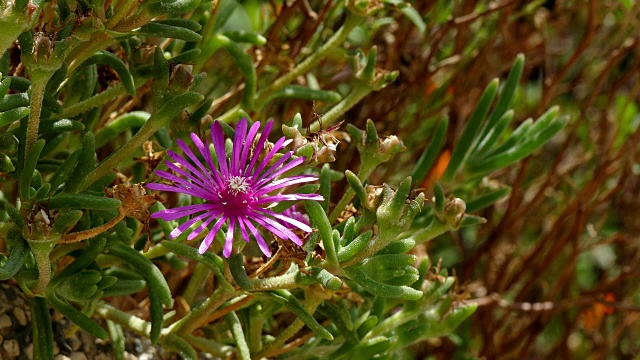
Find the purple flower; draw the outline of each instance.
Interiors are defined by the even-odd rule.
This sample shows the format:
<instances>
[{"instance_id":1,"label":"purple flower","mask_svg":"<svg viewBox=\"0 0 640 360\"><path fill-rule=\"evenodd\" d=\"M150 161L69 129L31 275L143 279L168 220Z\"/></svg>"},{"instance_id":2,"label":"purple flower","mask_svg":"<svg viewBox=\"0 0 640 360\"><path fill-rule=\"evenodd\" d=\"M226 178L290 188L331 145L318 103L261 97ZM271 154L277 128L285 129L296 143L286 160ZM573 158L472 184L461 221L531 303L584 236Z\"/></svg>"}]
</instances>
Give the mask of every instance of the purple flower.
<instances>
[{"instance_id":1,"label":"purple flower","mask_svg":"<svg viewBox=\"0 0 640 360\"><path fill-rule=\"evenodd\" d=\"M311 200L323 200L322 196L315 194L287 194L279 193L282 189L291 185L315 181L317 177L306 175L279 177L284 173L303 163L304 157L292 159L293 151L286 152L279 158L275 157L276 153L290 142L283 137L274 143L272 148L267 147L267 138L273 125L272 121L267 123L258 138L260 123L256 122L248 129L248 122L244 119L237 124L231 158L226 158L224 133L219 122L215 121L211 128L211 137L219 166L215 166L209 150L209 140L206 144L193 132L190 137L204 162L180 138L177 143L184 153L186 158L170 150L168 154L174 162L166 161L166 165L173 173L160 170L155 171L156 175L173 182L173 186L154 182L147 185L149 189L181 193L204 199L204 203L163 210L152 214L152 218L159 218L168 221L191 215L192 217L171 232L170 237L175 238L188 229L199 220L203 222L189 234L187 239L191 241L213 222L213 225L199 248L199 253L203 253L210 247L215 235L228 219L228 227L223 253L226 258L231 254L234 230L238 227L245 241L250 242L250 233L255 238L264 255L271 256L269 246L259 231L258 226L262 227L282 239L288 239L301 246L303 241L290 229L297 228L307 232L313 231L308 224L299 220L290 212L279 214L269 209L282 201ZM263 159L259 160L260 154L265 154Z\"/></svg>"}]
</instances>

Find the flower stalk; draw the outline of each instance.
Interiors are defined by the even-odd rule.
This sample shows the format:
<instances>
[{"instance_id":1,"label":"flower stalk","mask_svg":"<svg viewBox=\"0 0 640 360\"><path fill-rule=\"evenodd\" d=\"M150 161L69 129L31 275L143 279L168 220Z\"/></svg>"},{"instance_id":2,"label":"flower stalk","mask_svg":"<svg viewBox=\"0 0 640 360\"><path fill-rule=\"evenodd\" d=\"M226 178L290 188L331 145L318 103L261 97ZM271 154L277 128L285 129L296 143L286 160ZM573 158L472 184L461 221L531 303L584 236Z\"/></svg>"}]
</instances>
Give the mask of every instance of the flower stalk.
<instances>
[{"instance_id":1,"label":"flower stalk","mask_svg":"<svg viewBox=\"0 0 640 360\"><path fill-rule=\"evenodd\" d=\"M30 110L27 129L25 148L25 162L34 144L37 141L44 95L46 90L46 85L52 74L53 73L45 73L35 72L32 76L32 82L30 94Z\"/></svg>"},{"instance_id":2,"label":"flower stalk","mask_svg":"<svg viewBox=\"0 0 640 360\"><path fill-rule=\"evenodd\" d=\"M283 345L306 324L299 318L297 318L270 343L254 356L254 358L261 358L270 357L277 353ZM313 314L324 298L320 293L320 291L310 288L305 291L305 299L304 308L308 313Z\"/></svg>"},{"instance_id":3,"label":"flower stalk","mask_svg":"<svg viewBox=\"0 0 640 360\"><path fill-rule=\"evenodd\" d=\"M40 294L44 291L51 280L52 276L52 271L51 267L50 254L58 240L57 237L53 239L33 240L27 240L28 243L34 257L38 270L38 280L35 286L30 290L34 294Z\"/></svg>"},{"instance_id":4,"label":"flower stalk","mask_svg":"<svg viewBox=\"0 0 640 360\"><path fill-rule=\"evenodd\" d=\"M77 232L70 233L62 236L60 243L62 244L66 244L78 242L89 239L102 233L108 230L118 224L121 220L125 218L126 214L125 210L121 206L118 210L118 215L112 219L108 222L100 226L92 228L88 230Z\"/></svg>"},{"instance_id":5,"label":"flower stalk","mask_svg":"<svg viewBox=\"0 0 640 360\"><path fill-rule=\"evenodd\" d=\"M201 101L204 97L200 94L193 92L189 92L175 97L165 104L159 111L152 115L141 129L137 132L133 138L108 158L97 166L95 170L89 174L83 186L82 190L86 189L97 180L108 174L114 168L124 160L131 157L136 150L156 132L164 126L184 109Z\"/></svg>"},{"instance_id":6,"label":"flower stalk","mask_svg":"<svg viewBox=\"0 0 640 360\"><path fill-rule=\"evenodd\" d=\"M186 316L179 320L169 327L168 332L180 335L185 335L190 334L195 330L207 322L207 317L228 300L234 297L236 292L225 280L221 285L213 294L202 303L193 309Z\"/></svg>"}]
</instances>

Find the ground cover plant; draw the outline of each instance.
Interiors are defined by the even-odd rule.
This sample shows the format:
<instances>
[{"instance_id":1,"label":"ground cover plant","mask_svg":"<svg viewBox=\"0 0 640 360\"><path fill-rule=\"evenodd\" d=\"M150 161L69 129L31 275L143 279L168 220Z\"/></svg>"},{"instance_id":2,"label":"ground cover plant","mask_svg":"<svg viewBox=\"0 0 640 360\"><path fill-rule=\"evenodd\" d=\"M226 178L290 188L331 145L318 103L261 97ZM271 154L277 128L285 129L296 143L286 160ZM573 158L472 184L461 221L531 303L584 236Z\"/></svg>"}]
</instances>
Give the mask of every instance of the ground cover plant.
<instances>
[{"instance_id":1,"label":"ground cover plant","mask_svg":"<svg viewBox=\"0 0 640 360\"><path fill-rule=\"evenodd\" d=\"M30 1L0 1L0 279L28 298L31 330L25 338L6 333L3 341L23 341L18 352L0 349L3 357L22 356L28 343L32 358L52 359L58 342L80 331L118 360L133 351L126 340L132 334L182 358L408 359L415 358L535 358L551 355L625 358L637 352L636 326L637 198L637 26L639 9L633 1L602 3L595 1L440 1L411 3L400 0L201 1L197 0ZM51 321L56 317L69 321L62 337Z\"/></svg>"}]
</instances>

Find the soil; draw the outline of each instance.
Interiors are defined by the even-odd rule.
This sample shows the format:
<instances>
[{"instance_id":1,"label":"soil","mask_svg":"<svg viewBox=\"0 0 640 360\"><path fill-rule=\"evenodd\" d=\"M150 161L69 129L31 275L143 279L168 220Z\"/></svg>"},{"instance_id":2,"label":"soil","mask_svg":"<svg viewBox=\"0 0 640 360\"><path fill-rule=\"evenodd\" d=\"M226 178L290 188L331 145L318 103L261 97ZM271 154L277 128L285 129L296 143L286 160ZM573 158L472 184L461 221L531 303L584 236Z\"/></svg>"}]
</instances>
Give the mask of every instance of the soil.
<instances>
[{"instance_id":1,"label":"soil","mask_svg":"<svg viewBox=\"0 0 640 360\"><path fill-rule=\"evenodd\" d=\"M28 299L18 287L12 284L5 283L0 285L0 360L33 360L33 350L31 316ZM56 311L52 311L51 315L54 338L54 360L110 360L115 358L111 342L98 339L81 330L68 334L73 325ZM181 359L178 355L164 351L161 347L151 345L149 340L136 334L125 331L125 360L170 360Z\"/></svg>"}]
</instances>

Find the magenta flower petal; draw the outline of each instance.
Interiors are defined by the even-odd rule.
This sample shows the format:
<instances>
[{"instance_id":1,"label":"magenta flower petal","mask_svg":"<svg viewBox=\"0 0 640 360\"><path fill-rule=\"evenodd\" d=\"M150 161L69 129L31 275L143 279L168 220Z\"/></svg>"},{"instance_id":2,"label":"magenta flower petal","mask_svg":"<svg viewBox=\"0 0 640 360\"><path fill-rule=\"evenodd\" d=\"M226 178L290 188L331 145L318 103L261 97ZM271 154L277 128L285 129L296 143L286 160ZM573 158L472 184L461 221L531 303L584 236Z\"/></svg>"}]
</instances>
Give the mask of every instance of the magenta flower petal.
<instances>
[{"instance_id":1,"label":"magenta flower petal","mask_svg":"<svg viewBox=\"0 0 640 360\"><path fill-rule=\"evenodd\" d=\"M184 193L193 196L197 197L201 197L206 196L206 193L199 191L195 191L191 189L187 189L183 187L178 187L162 184L156 183L152 183L147 185L148 188L154 190L171 192Z\"/></svg>"},{"instance_id":2,"label":"magenta flower petal","mask_svg":"<svg viewBox=\"0 0 640 360\"><path fill-rule=\"evenodd\" d=\"M179 236L191 226L196 222L200 220L205 217L209 216L209 213L203 213L188 220L174 229L170 234L170 238L173 239Z\"/></svg>"},{"instance_id":3,"label":"magenta flower petal","mask_svg":"<svg viewBox=\"0 0 640 360\"><path fill-rule=\"evenodd\" d=\"M223 255L227 258L231 255L233 240L233 234L235 222L236 218L230 218L224 246L223 251Z\"/></svg>"},{"instance_id":4,"label":"magenta flower petal","mask_svg":"<svg viewBox=\"0 0 640 360\"><path fill-rule=\"evenodd\" d=\"M192 187L200 191L206 192L207 185L201 182L196 180L191 182L187 180L165 171L157 170L156 175L160 176L166 179L174 182L174 184L179 184L186 187Z\"/></svg>"},{"instance_id":5,"label":"magenta flower petal","mask_svg":"<svg viewBox=\"0 0 640 360\"><path fill-rule=\"evenodd\" d=\"M212 243L216 234L220 229L226 220L226 217L223 216L218 219L216 223L207 235L201 244L199 251L200 254L204 254L208 249Z\"/></svg>"},{"instance_id":6,"label":"magenta flower petal","mask_svg":"<svg viewBox=\"0 0 640 360\"><path fill-rule=\"evenodd\" d=\"M198 212L212 210L210 209L216 208L212 205L208 204L197 204L193 205L190 205L175 209L167 209L160 212L157 212L151 215L152 218L161 218L162 220L169 221L193 214Z\"/></svg>"},{"instance_id":7,"label":"magenta flower petal","mask_svg":"<svg viewBox=\"0 0 640 360\"><path fill-rule=\"evenodd\" d=\"M293 177L287 178L277 180L272 182L268 185L263 186L259 192L256 193L259 195L261 195L269 193L277 189L279 189L296 184L303 183L316 180L314 177L306 176L297 176Z\"/></svg>"},{"instance_id":8,"label":"magenta flower petal","mask_svg":"<svg viewBox=\"0 0 640 360\"><path fill-rule=\"evenodd\" d=\"M242 119L237 125L235 131L234 141L234 145L232 153L231 166L231 171L234 173L239 173L238 169L244 167L244 164L240 164L240 155L242 150L247 146L245 143L247 128L247 123L246 119Z\"/></svg>"},{"instance_id":9,"label":"magenta flower petal","mask_svg":"<svg viewBox=\"0 0 640 360\"><path fill-rule=\"evenodd\" d=\"M276 142L273 146L273 147L267 155L263 160L258 166L253 173L253 178L254 180L258 179L258 178L264 169L273 158L279 149L281 149L285 139L284 137L283 137L276 141Z\"/></svg>"},{"instance_id":10,"label":"magenta flower petal","mask_svg":"<svg viewBox=\"0 0 640 360\"><path fill-rule=\"evenodd\" d=\"M200 169L200 174L203 174L207 179L210 184L215 182L214 178L219 178L217 171L210 172L206 168L199 160L196 156L182 140L178 138L177 143L178 145L196 165Z\"/></svg>"},{"instance_id":11,"label":"magenta flower petal","mask_svg":"<svg viewBox=\"0 0 640 360\"><path fill-rule=\"evenodd\" d=\"M257 181L259 182L265 179L269 179L274 172L279 168L280 168L283 163L290 159L293 154L291 151L286 153L282 156L272 165L258 177ZM303 160L304 162L304 158L299 158L295 160Z\"/></svg>"},{"instance_id":12,"label":"magenta flower petal","mask_svg":"<svg viewBox=\"0 0 640 360\"><path fill-rule=\"evenodd\" d=\"M315 194L277 194L279 195L264 197L255 202L257 203L255 204L266 205L277 203L284 201L310 200L322 201L325 199L321 195Z\"/></svg>"},{"instance_id":13,"label":"magenta flower petal","mask_svg":"<svg viewBox=\"0 0 640 360\"><path fill-rule=\"evenodd\" d=\"M213 160L210 153L209 149L195 133L191 133L191 139L198 149L200 153L206 161L206 163L209 167L209 169L212 173L215 183L219 186L223 186L223 183L218 172L213 163Z\"/></svg>"},{"instance_id":14,"label":"magenta flower petal","mask_svg":"<svg viewBox=\"0 0 640 360\"><path fill-rule=\"evenodd\" d=\"M270 211L265 209L263 212L264 213L291 225L292 225L306 232L310 232L313 230L312 229L309 225L290 217Z\"/></svg>"},{"instance_id":15,"label":"magenta flower petal","mask_svg":"<svg viewBox=\"0 0 640 360\"><path fill-rule=\"evenodd\" d=\"M256 149L263 149L267 139L270 131L273 125L273 121L269 121L265 126L262 133L260 138L256 146ZM251 162L248 167L243 174L245 176L250 176L251 174L260 171L254 171L254 167L259 158L258 156L254 156L251 160Z\"/></svg>"},{"instance_id":16,"label":"magenta flower petal","mask_svg":"<svg viewBox=\"0 0 640 360\"><path fill-rule=\"evenodd\" d=\"M302 245L302 242L297 235L294 234L294 233L279 222L269 217L264 216L264 217L260 219L256 219L256 221L262 224L266 228L277 234L279 232L285 236L278 236L284 239L288 238L298 245Z\"/></svg>"},{"instance_id":17,"label":"magenta flower petal","mask_svg":"<svg viewBox=\"0 0 640 360\"><path fill-rule=\"evenodd\" d=\"M248 220L240 219L249 229L250 231L254 236L259 246L259 247L264 254L269 257L271 256L271 252L268 245L263 238L255 226Z\"/></svg>"},{"instance_id":18,"label":"magenta flower petal","mask_svg":"<svg viewBox=\"0 0 640 360\"><path fill-rule=\"evenodd\" d=\"M281 176L304 162L304 158L294 158L292 152L283 153L276 161L276 154L290 142L281 137L267 150L266 143L274 122L268 122L260 132L260 123L255 123L249 127L247 120L242 119L236 127L231 154L227 157L225 149L225 135L219 122L214 122L211 127L211 140L204 141L194 133L190 137L196 151L181 139L176 142L185 157L169 150L168 155L173 161L166 161L169 171L156 170L156 175L172 184L152 183L147 185L149 189L181 193L203 199L204 203L163 210L155 213L151 217L169 221L188 216L193 216L173 230L170 235L173 239L187 230L198 221L202 221L201 225L190 231L187 240L194 239L213 223L199 248L200 253L206 252L214 241L216 233L227 223L223 253L225 257L231 256L235 229L249 242L253 238L266 256L271 256L269 245L259 230L258 225L280 238L301 245L303 240L291 230L297 229L307 232L312 230L304 216L288 209L282 215L269 209L281 201L324 200L322 196L315 194L277 193L290 186L315 181L316 177L308 175ZM211 143L218 161L216 167L209 149Z\"/></svg>"},{"instance_id":19,"label":"magenta flower petal","mask_svg":"<svg viewBox=\"0 0 640 360\"><path fill-rule=\"evenodd\" d=\"M224 142L224 134L221 125L217 121L212 124L211 131L212 140L213 142L215 151L218 158L218 163L220 170L222 176L225 177L229 176L228 168L226 158L226 154Z\"/></svg>"},{"instance_id":20,"label":"magenta flower petal","mask_svg":"<svg viewBox=\"0 0 640 360\"><path fill-rule=\"evenodd\" d=\"M199 226L190 233L187 238L189 241L194 239L212 222L215 218L215 216L211 215L213 216L210 216Z\"/></svg>"},{"instance_id":21,"label":"magenta flower petal","mask_svg":"<svg viewBox=\"0 0 640 360\"><path fill-rule=\"evenodd\" d=\"M237 224L240 229L242 236L244 241L248 243L252 240L251 239L248 233L242 218L238 218L238 224Z\"/></svg>"},{"instance_id":22,"label":"magenta flower petal","mask_svg":"<svg viewBox=\"0 0 640 360\"><path fill-rule=\"evenodd\" d=\"M255 122L250 129L244 144L240 162L242 165L242 169L244 175L245 173L245 169L248 157L250 153L251 147L255 138L258 133L260 126L260 122Z\"/></svg>"}]
</instances>

